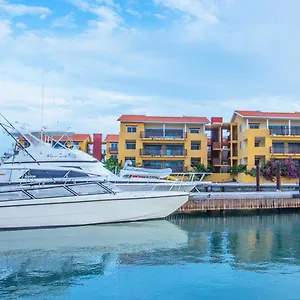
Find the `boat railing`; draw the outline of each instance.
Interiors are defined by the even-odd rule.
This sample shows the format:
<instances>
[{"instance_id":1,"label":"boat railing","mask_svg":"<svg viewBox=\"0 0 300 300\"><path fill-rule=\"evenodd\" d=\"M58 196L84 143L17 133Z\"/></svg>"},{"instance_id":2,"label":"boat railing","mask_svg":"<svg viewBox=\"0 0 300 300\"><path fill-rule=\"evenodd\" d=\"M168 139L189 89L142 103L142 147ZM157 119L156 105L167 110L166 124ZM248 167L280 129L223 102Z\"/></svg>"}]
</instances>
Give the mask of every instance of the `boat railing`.
<instances>
[{"instance_id":1,"label":"boat railing","mask_svg":"<svg viewBox=\"0 0 300 300\"><path fill-rule=\"evenodd\" d=\"M11 187L8 189L0 191L0 202L7 201L13 201L24 200L37 199L56 198L76 196L82 196L104 194L116 194L116 192L101 182L87 182L83 183L71 184L66 184L47 186L31 186L27 187L25 186Z\"/></svg>"},{"instance_id":2,"label":"boat railing","mask_svg":"<svg viewBox=\"0 0 300 300\"><path fill-rule=\"evenodd\" d=\"M207 174L208 175L212 174L213 173L207 172L179 172L177 173L173 173L167 178L168 180L185 181L198 181L202 182Z\"/></svg>"}]
</instances>

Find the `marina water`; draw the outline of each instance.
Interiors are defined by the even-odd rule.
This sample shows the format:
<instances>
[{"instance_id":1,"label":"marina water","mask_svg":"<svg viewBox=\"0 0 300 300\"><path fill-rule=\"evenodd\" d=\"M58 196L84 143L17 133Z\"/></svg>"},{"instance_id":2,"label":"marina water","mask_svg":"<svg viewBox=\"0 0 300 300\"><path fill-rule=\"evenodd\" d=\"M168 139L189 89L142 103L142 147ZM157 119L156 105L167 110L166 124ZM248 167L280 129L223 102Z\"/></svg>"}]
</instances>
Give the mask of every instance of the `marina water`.
<instances>
[{"instance_id":1,"label":"marina water","mask_svg":"<svg viewBox=\"0 0 300 300\"><path fill-rule=\"evenodd\" d=\"M50 299L56 300L65 299L199 299L300 299L300 213L290 213L288 214L273 214L254 216L172 218L167 220L111 225L23 231L0 232L0 299L21 299L25 300Z\"/></svg>"}]
</instances>

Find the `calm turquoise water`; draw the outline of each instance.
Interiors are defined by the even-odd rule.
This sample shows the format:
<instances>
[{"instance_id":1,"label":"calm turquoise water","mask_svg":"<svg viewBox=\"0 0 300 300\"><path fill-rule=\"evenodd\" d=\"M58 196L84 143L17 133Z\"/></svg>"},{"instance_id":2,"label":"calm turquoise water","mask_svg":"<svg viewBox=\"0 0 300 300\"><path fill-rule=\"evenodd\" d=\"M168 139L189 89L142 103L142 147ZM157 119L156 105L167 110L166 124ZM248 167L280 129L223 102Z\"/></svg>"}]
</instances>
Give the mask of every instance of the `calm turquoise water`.
<instances>
[{"instance_id":1,"label":"calm turquoise water","mask_svg":"<svg viewBox=\"0 0 300 300\"><path fill-rule=\"evenodd\" d=\"M25 300L50 299L56 300L65 299L211 299L300 299L300 214L286 214L244 217L175 219L168 221L158 221L116 225L46 230L38 230L0 233L0 299L21 299Z\"/></svg>"}]
</instances>

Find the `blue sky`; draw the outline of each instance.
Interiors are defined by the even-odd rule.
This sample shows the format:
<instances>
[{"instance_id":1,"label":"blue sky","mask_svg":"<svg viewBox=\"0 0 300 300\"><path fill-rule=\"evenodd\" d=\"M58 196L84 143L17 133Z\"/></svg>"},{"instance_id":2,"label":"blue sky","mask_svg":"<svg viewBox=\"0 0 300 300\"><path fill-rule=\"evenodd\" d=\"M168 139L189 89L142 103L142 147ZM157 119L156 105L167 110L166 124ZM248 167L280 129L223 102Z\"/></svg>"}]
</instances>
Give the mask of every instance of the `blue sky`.
<instances>
[{"instance_id":1,"label":"blue sky","mask_svg":"<svg viewBox=\"0 0 300 300\"><path fill-rule=\"evenodd\" d=\"M279 111L300 111L299 93L300 43L298 37L300 1L296 0L281 1L277 0L252 1L226 0L62 0L0 0L0 100L1 110L10 120L31 124L35 129L41 125L41 101L43 77L44 72L44 124L61 130L70 126L74 132L118 132L117 118L123 113L135 113L153 115L173 115L222 116L229 121L234 109L253 109Z\"/></svg>"}]
</instances>

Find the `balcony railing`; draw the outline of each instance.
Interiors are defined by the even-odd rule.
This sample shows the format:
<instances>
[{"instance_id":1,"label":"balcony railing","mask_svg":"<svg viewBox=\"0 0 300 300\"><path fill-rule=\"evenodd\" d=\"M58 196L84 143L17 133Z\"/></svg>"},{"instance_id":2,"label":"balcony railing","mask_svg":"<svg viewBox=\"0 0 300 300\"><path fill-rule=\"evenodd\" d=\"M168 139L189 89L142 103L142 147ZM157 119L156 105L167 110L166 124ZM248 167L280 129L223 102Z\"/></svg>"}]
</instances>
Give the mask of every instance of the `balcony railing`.
<instances>
[{"instance_id":1,"label":"balcony railing","mask_svg":"<svg viewBox=\"0 0 300 300\"><path fill-rule=\"evenodd\" d=\"M237 141L238 139L238 134L236 133L232 133L230 137L232 138L229 140L233 141Z\"/></svg>"},{"instance_id":2,"label":"balcony railing","mask_svg":"<svg viewBox=\"0 0 300 300\"><path fill-rule=\"evenodd\" d=\"M232 157L237 157L238 155L238 151L237 150L233 150L231 154Z\"/></svg>"},{"instance_id":3,"label":"balcony railing","mask_svg":"<svg viewBox=\"0 0 300 300\"><path fill-rule=\"evenodd\" d=\"M291 146L277 147L271 147L270 149L270 153L274 155L275 154L291 155L300 154L300 143L299 146L295 147Z\"/></svg>"},{"instance_id":4,"label":"balcony railing","mask_svg":"<svg viewBox=\"0 0 300 300\"><path fill-rule=\"evenodd\" d=\"M270 129L270 135L280 135L285 136L289 135L296 136L294 135L300 136L300 128L296 127L296 128L291 127L290 132L288 127L282 127L277 128L274 128Z\"/></svg>"},{"instance_id":5,"label":"balcony railing","mask_svg":"<svg viewBox=\"0 0 300 300\"><path fill-rule=\"evenodd\" d=\"M167 150L162 150L144 149L140 149L140 155L145 156L185 156L187 155L187 151L186 149L178 150L171 150L165 149Z\"/></svg>"},{"instance_id":6,"label":"balcony railing","mask_svg":"<svg viewBox=\"0 0 300 300\"><path fill-rule=\"evenodd\" d=\"M220 165L224 166L222 165L226 166L229 165L229 161L224 159L222 160L219 158L213 158L212 161L212 165L215 166L222 166Z\"/></svg>"},{"instance_id":7,"label":"balcony railing","mask_svg":"<svg viewBox=\"0 0 300 300\"><path fill-rule=\"evenodd\" d=\"M114 147L110 147L109 150L110 153L118 153L118 148Z\"/></svg>"},{"instance_id":8,"label":"balcony railing","mask_svg":"<svg viewBox=\"0 0 300 300\"><path fill-rule=\"evenodd\" d=\"M146 132L144 131L140 133L141 140L142 139L166 139L171 140L186 139L187 137L187 132L175 133L167 133L167 131L164 135L164 133L154 132Z\"/></svg>"},{"instance_id":9,"label":"balcony railing","mask_svg":"<svg viewBox=\"0 0 300 300\"><path fill-rule=\"evenodd\" d=\"M222 142L213 142L212 145L212 149L214 150L218 149L216 150L221 149L229 149L228 146L228 142L220 143Z\"/></svg>"}]
</instances>

